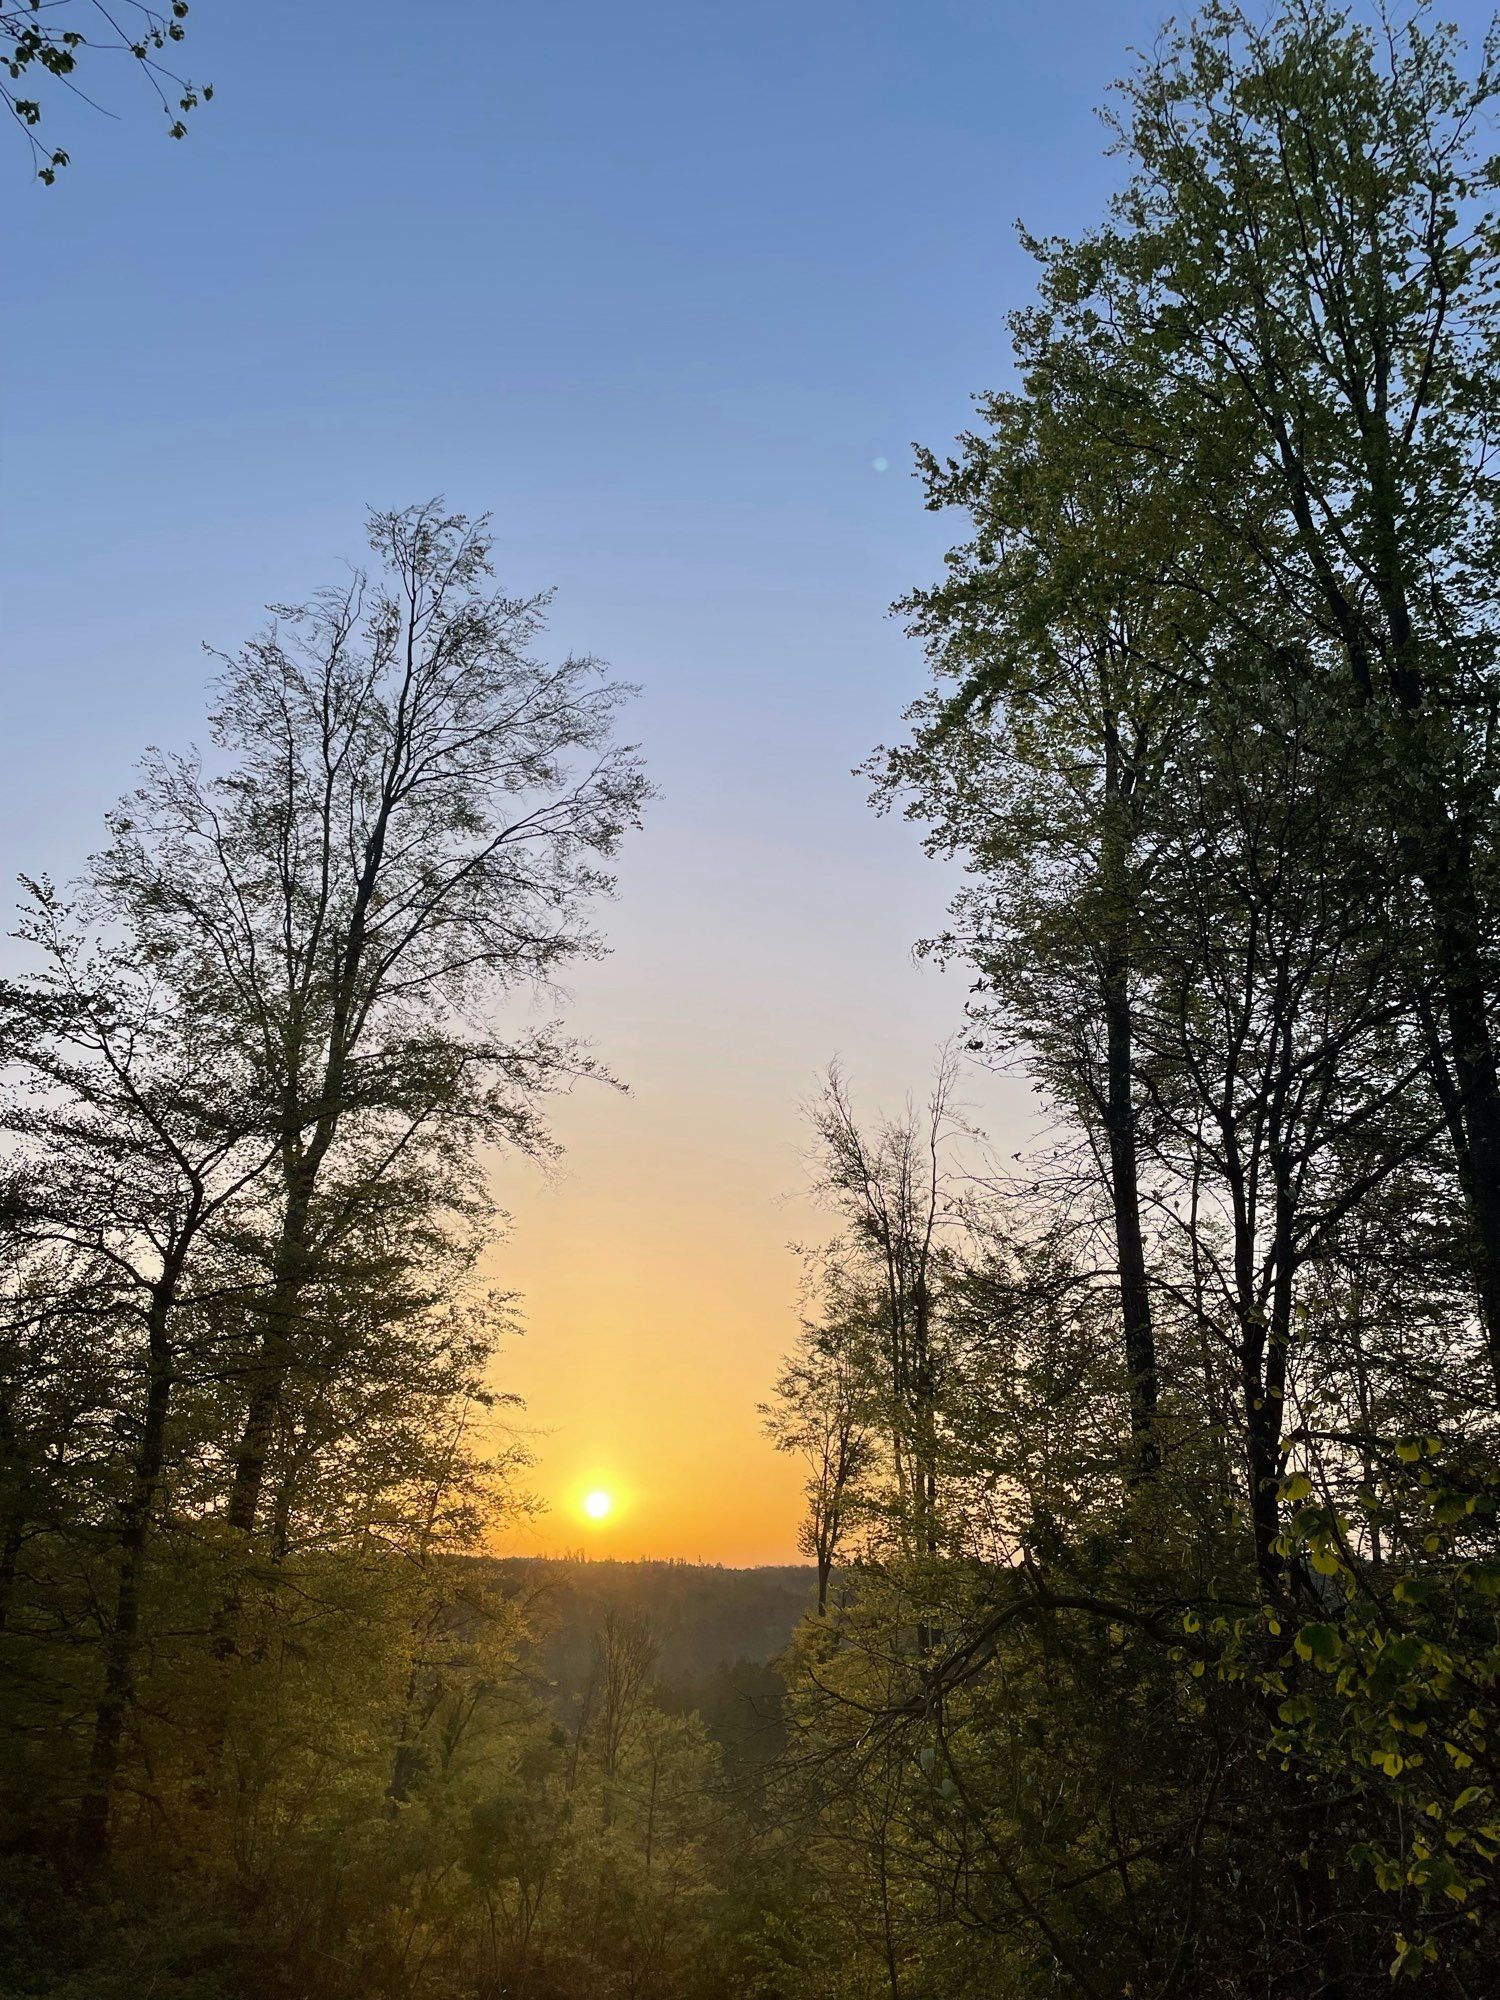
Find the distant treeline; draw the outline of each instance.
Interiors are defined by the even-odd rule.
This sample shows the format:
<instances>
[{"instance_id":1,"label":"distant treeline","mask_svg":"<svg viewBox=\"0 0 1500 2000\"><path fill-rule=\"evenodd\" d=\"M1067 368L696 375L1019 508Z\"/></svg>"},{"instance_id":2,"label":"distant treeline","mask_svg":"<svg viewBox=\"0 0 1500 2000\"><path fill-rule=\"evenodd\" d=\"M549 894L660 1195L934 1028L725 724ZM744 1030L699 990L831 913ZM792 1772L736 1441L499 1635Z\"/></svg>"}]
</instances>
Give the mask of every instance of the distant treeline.
<instances>
[{"instance_id":1,"label":"distant treeline","mask_svg":"<svg viewBox=\"0 0 1500 2000\"><path fill-rule=\"evenodd\" d=\"M798 1565L737 1568L677 1561L516 1558L497 1559L493 1565L505 1588L523 1596L546 1629L545 1670L558 1685L574 1692L585 1677L592 1642L607 1613L648 1620L657 1641L657 1673L676 1689L702 1682L720 1667L741 1662L765 1665L783 1653L814 1598L814 1572Z\"/></svg>"},{"instance_id":2,"label":"distant treeline","mask_svg":"<svg viewBox=\"0 0 1500 2000\"><path fill-rule=\"evenodd\" d=\"M785 1751L784 1684L778 1664L814 1600L814 1572L802 1566L772 1566L742 1569L677 1561L567 1560L507 1557L492 1564L502 1588L524 1605L528 1640L519 1656L520 1671L533 1677L549 1711L571 1732L586 1731L596 1694L597 1663L617 1635L635 1631L649 1649L655 1700L665 1712L698 1720L718 1755L714 1785L733 1812L764 1814L766 1771Z\"/></svg>"}]
</instances>

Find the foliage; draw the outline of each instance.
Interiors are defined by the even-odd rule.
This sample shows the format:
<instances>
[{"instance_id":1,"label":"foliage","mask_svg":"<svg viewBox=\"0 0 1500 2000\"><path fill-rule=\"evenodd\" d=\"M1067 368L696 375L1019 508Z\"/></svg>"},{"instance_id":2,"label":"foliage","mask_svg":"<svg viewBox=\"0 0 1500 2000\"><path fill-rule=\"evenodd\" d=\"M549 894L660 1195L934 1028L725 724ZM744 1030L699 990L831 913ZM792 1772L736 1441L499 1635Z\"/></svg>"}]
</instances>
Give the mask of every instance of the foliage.
<instances>
[{"instance_id":1,"label":"foliage","mask_svg":"<svg viewBox=\"0 0 1500 2000\"><path fill-rule=\"evenodd\" d=\"M968 874L934 950L973 968L970 1050L1029 1069L1055 1117L1052 1138L1011 1174L980 1161L948 1205L925 1305L922 1483L901 1477L896 1438L866 1474L862 1536L790 1662L788 1790L828 1908L795 1942L809 1990L904 1994L1355 1994L1400 1978L1456 1999L1487 1989L1496 1955L1494 1512L1498 1190L1493 427L1499 269L1485 133L1494 47L1466 74L1456 37L1431 19L1289 0L1268 18L1214 0L1138 60L1111 113L1125 183L1103 225L1074 241L1037 241L1039 302L1012 320L1018 387L986 397L955 458L922 455L930 505L967 518L943 577L903 606L934 667L906 741L875 760L878 804L901 806ZM899 1408L908 1294L878 1228L854 1235L887 1335L860 1348L871 1408ZM880 1132L831 1156L879 1160L877 1211L904 1212ZM849 1181L826 1176L842 1218Z\"/></svg>"},{"instance_id":2,"label":"foliage","mask_svg":"<svg viewBox=\"0 0 1500 2000\"><path fill-rule=\"evenodd\" d=\"M0 8L0 99L28 141L39 179L50 186L69 161L69 153L38 135L49 105L65 93L92 102L78 76L81 68L91 91L105 56L122 57L137 67L168 120L168 135L177 140L187 135L187 116L214 97L212 85L195 87L159 60L185 38L189 0L172 0L164 11L139 0L126 0L112 10L99 0L7 0Z\"/></svg>"}]
</instances>

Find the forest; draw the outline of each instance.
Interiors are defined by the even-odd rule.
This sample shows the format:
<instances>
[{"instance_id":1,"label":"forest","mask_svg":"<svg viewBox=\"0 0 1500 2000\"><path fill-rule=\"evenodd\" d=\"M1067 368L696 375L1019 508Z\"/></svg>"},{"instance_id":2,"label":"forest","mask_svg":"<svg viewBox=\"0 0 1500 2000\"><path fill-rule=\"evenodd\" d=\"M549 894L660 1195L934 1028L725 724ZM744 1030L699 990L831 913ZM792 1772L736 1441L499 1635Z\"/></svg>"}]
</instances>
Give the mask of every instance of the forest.
<instances>
[{"instance_id":1,"label":"forest","mask_svg":"<svg viewBox=\"0 0 1500 2000\"><path fill-rule=\"evenodd\" d=\"M599 953L616 856L651 804L625 684L549 643L547 597L508 595L489 528L435 502L370 515L367 564L215 661L205 752L149 750L76 882L25 875L18 969L0 988L0 1737L0 1993L41 2000L1351 2000L1390 1989L1467 2000L1500 1992L1500 973L1500 38L1471 51L1433 8L1210 0L1132 61L1108 108L1120 191L1086 234L1028 238L1036 288L1009 319L1008 387L979 395L969 433L918 458L926 506L953 524L946 564L898 605L927 677L862 772L873 802L962 875L917 951L961 970L964 1015L905 1108L874 1112L835 1063L805 1109L806 1149L825 1226L761 1421L805 1476L804 1568L761 1572L496 1559L527 1498L527 1449L504 1385L519 1300L481 1281L499 1225L495 1161L550 1155L549 1100L608 1066L548 1012L568 969ZM963 1082L977 1067L1029 1079L1038 1136L1014 1157L972 1126Z\"/></svg>"}]
</instances>

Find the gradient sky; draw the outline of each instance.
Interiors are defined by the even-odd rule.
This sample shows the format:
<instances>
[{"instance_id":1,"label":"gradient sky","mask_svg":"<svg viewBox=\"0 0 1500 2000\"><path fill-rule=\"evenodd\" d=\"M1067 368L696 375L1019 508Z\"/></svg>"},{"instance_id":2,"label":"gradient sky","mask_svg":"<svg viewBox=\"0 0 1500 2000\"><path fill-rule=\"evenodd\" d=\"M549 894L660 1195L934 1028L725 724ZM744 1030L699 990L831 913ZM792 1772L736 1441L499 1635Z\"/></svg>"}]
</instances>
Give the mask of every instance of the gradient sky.
<instances>
[{"instance_id":1,"label":"gradient sky","mask_svg":"<svg viewBox=\"0 0 1500 2000\"><path fill-rule=\"evenodd\" d=\"M909 443L945 441L967 421L969 394L1006 376L1003 315L1031 285L1012 225L1067 232L1093 218L1114 176L1092 107L1164 10L1162 0L760 0L754 7L663 1L196 0L184 67L217 94L177 146L121 80L119 124L69 110L71 166L55 189L28 188L22 143L11 142L6 212L4 539L5 717L0 754L0 854L12 870L73 872L146 741L181 744L201 732L206 640L229 648L256 627L264 601L300 597L359 554L362 510L444 493L455 507L494 513L501 578L516 591L556 584L555 643L599 653L647 689L635 721L663 795L623 864L610 961L577 980L575 1018L633 1094L582 1093L560 1108L567 1160L555 1180L500 1163L513 1230L495 1271L526 1294L529 1332L501 1372L527 1398L547 1516L513 1534L510 1546L761 1562L794 1555L796 1473L762 1441L755 1412L792 1330L798 1267L785 1245L819 1230L803 1201L799 1105L835 1053L871 1105L919 1088L962 1005L962 980L912 965L909 944L938 921L950 883L903 826L874 819L849 768L895 729L924 668L884 607L934 568L951 526L922 512ZM1030 1102L1020 1085L974 1076L966 1093L1002 1142L1019 1143ZM600 1484L621 1498L607 1527L588 1528L578 1501Z\"/></svg>"}]
</instances>

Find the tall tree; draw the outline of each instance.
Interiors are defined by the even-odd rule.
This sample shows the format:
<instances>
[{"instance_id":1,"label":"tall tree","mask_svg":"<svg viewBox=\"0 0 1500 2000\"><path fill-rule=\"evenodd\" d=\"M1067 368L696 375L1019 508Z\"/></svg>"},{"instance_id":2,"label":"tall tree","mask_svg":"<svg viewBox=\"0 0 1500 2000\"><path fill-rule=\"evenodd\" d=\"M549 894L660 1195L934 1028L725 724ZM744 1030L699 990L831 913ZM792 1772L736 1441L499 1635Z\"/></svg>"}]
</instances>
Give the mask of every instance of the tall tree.
<instances>
[{"instance_id":1,"label":"tall tree","mask_svg":"<svg viewBox=\"0 0 1500 2000\"><path fill-rule=\"evenodd\" d=\"M818 1192L845 1220L858 1283L868 1296L870 1337L867 1375L894 1481L893 1525L915 1555L930 1557L937 1552L940 1403L942 1370L939 1267L942 1239L956 1215L948 1153L955 1125L951 1110L955 1060L945 1050L928 1104L921 1114L910 1104L903 1115L862 1126L841 1072L834 1066L809 1114L817 1145L813 1171Z\"/></svg>"},{"instance_id":2,"label":"tall tree","mask_svg":"<svg viewBox=\"0 0 1500 2000\"><path fill-rule=\"evenodd\" d=\"M546 599L513 599L491 589L486 528L431 505L371 517L370 540L382 568L298 607L278 607L277 624L224 663L211 728L220 766L208 773L198 758L153 754L92 870L93 895L132 929L164 979L231 1030L258 1079L278 1141L279 1191L267 1233L268 1280L252 1356L225 1520L242 1537L259 1527L267 1461L286 1387L308 1337L303 1306L316 1266L417 1142L533 1141L535 1092L579 1071L583 1058L550 1030L501 1035L495 1010L597 948L587 906L610 885L602 864L637 817L648 790L635 752L609 740L625 694L590 658L547 663L534 655Z\"/></svg>"},{"instance_id":3,"label":"tall tree","mask_svg":"<svg viewBox=\"0 0 1500 2000\"><path fill-rule=\"evenodd\" d=\"M1470 76L1460 66L1457 36L1420 3L1404 21L1362 22L1329 0L1286 0L1267 21L1217 0L1163 41L1123 88L1115 123L1131 176L1107 226L1076 242L1039 245L1051 363L1035 383L1041 394L1110 358L1115 373L1138 382L1165 477L1215 536L1239 548L1261 582L1250 598L1162 552L1163 578L1205 595L1215 616L1275 646L1294 625L1302 671L1341 691L1369 746L1349 772L1367 787L1373 817L1398 838L1411 893L1403 919L1437 972L1427 1047L1469 1213L1473 1275L1500 1392L1500 1081L1495 1034L1497 604L1497 484L1491 447L1500 383L1500 250L1485 132L1497 82L1490 49Z\"/></svg>"},{"instance_id":4,"label":"tall tree","mask_svg":"<svg viewBox=\"0 0 1500 2000\"><path fill-rule=\"evenodd\" d=\"M1140 916L1153 798L1190 688L1200 674L1205 625L1199 596L1161 578L1162 550L1192 532L1145 444L1117 423L1108 447L1101 442L1102 408L1117 412L1125 392L1103 369L1055 394L993 394L980 400L986 427L963 438L958 459L919 453L929 507L967 514L973 536L948 554L944 579L901 605L934 666L934 689L909 711L910 740L876 760L877 798L929 823L928 849L963 856L972 878L954 904L952 930L926 948L967 957L980 976L970 1011L978 1036L1003 1054L1020 1050L1051 1092L1083 1121L1112 1232L1136 1474L1154 1470L1159 1373L1141 1183L1140 1124L1144 1096L1135 1015L1140 974ZM1021 314L1014 324L1020 344L1047 337Z\"/></svg>"}]
</instances>

